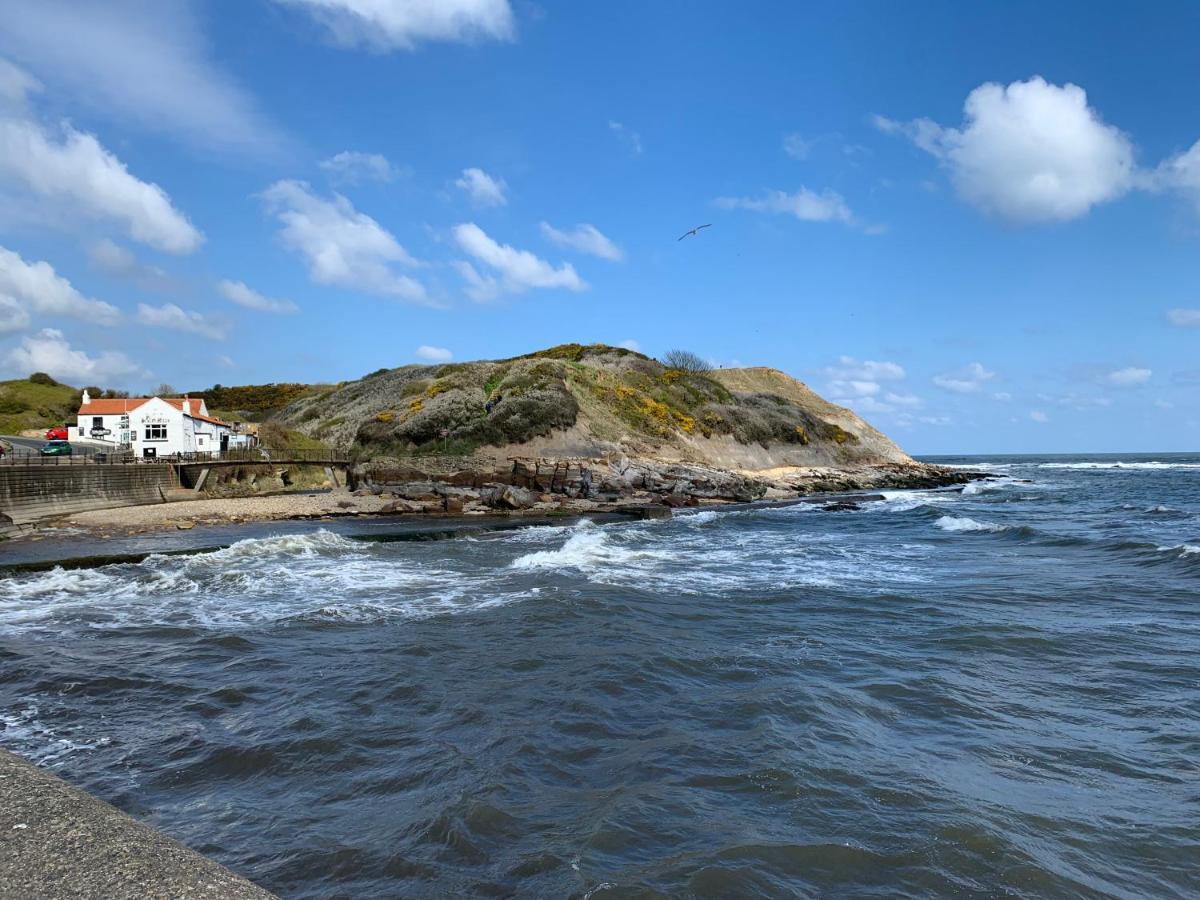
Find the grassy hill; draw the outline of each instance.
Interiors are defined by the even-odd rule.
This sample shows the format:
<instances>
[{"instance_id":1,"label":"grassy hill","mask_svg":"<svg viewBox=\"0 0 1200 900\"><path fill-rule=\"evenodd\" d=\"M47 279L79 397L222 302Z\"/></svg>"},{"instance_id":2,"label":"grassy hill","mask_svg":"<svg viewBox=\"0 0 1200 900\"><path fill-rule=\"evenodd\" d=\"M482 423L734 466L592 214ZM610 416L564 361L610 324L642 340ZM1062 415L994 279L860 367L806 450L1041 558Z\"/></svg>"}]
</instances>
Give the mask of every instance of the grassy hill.
<instances>
[{"instance_id":1,"label":"grassy hill","mask_svg":"<svg viewBox=\"0 0 1200 900\"><path fill-rule=\"evenodd\" d=\"M61 425L68 421L73 422L78 411L80 391L74 387L55 383L49 384L23 379L0 382L0 433L14 435L26 430L44 430L54 425Z\"/></svg>"},{"instance_id":2,"label":"grassy hill","mask_svg":"<svg viewBox=\"0 0 1200 900\"><path fill-rule=\"evenodd\" d=\"M402 456L435 453L468 453L487 449L531 455L592 455L614 450L632 454L708 463L728 468L908 461L902 451L849 410L826 402L799 382L773 370L690 371L666 366L637 352L607 346L568 344L509 359L379 370L357 381L319 390L288 405L278 420L315 438L368 455Z\"/></svg>"}]
</instances>

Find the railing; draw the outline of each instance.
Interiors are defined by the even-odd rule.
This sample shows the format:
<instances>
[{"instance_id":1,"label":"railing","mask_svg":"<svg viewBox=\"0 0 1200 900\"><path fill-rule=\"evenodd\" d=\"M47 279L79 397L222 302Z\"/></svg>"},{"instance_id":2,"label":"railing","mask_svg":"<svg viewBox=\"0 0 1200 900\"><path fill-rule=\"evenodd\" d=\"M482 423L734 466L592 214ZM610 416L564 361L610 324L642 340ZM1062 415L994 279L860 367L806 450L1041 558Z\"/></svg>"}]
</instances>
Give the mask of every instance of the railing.
<instances>
[{"instance_id":1,"label":"railing","mask_svg":"<svg viewBox=\"0 0 1200 900\"><path fill-rule=\"evenodd\" d=\"M81 450L69 455L43 455L37 450L14 446L0 458L0 465L124 465L157 464L186 465L299 463L345 465L349 462L347 454L336 450L310 449L301 450L264 448L240 448L223 451L200 452L142 457L128 451Z\"/></svg>"}]
</instances>

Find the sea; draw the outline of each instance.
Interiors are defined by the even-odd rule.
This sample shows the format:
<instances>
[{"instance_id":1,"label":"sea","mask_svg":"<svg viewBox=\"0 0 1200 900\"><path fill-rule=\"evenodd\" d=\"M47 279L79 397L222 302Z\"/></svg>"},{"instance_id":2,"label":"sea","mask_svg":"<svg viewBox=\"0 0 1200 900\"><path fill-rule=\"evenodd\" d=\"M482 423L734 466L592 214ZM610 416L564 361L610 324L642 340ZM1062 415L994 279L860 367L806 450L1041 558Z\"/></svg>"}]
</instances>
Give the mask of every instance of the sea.
<instances>
[{"instance_id":1,"label":"sea","mask_svg":"<svg viewBox=\"0 0 1200 900\"><path fill-rule=\"evenodd\" d=\"M934 461L994 475L956 489L888 491L849 510L812 504L681 510L671 520L550 524L432 541L366 540L335 523L266 525L222 549L86 568L17 573L0 579L0 742L287 898L464 897L1197 897L1200 893L1200 454L941 457Z\"/></svg>"}]
</instances>

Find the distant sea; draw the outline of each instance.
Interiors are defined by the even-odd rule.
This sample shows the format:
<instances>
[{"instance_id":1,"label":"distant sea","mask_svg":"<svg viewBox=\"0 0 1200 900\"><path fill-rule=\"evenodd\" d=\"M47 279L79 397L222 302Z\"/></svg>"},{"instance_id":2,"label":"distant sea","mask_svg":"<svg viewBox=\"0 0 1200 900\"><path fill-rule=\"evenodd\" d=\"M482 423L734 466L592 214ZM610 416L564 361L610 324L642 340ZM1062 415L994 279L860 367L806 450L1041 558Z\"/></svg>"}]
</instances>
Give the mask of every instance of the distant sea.
<instances>
[{"instance_id":1,"label":"distant sea","mask_svg":"<svg viewBox=\"0 0 1200 900\"><path fill-rule=\"evenodd\" d=\"M23 574L0 580L0 741L286 897L762 897L833 896L1196 897L1200 892L1200 455L937 458L999 476L958 490L892 491L852 512L809 506L683 512L670 521L537 527L437 542L363 543L335 530L278 524L221 551L85 570Z\"/></svg>"}]
</instances>

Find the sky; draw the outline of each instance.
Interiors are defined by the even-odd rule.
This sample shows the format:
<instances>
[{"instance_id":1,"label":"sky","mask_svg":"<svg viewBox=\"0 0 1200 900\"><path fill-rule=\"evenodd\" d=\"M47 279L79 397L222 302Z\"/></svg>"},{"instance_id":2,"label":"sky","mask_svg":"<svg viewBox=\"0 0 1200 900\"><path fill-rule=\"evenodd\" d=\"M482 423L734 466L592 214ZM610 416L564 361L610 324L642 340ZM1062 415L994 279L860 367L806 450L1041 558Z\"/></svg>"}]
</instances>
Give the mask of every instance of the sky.
<instances>
[{"instance_id":1,"label":"sky","mask_svg":"<svg viewBox=\"0 0 1200 900\"><path fill-rule=\"evenodd\" d=\"M506 357L565 342L621 344L653 356L688 348L720 366L775 366L858 412L914 453L1195 451L1200 445L1200 36L1200 6L1194 3L854 2L846 4L505 0L0 0L0 378L45 371L66 382L145 392L164 382L192 392L216 383L333 382L408 363Z\"/></svg>"}]
</instances>

